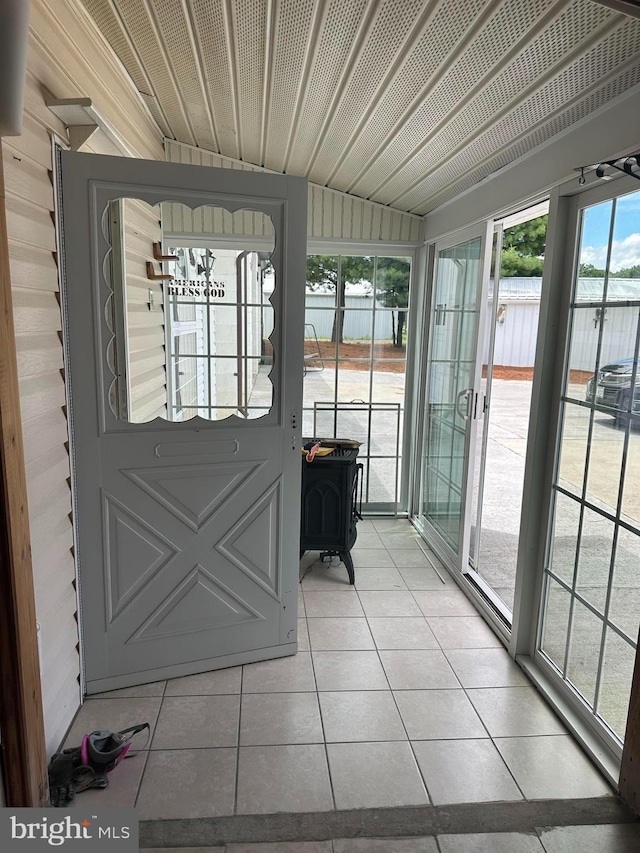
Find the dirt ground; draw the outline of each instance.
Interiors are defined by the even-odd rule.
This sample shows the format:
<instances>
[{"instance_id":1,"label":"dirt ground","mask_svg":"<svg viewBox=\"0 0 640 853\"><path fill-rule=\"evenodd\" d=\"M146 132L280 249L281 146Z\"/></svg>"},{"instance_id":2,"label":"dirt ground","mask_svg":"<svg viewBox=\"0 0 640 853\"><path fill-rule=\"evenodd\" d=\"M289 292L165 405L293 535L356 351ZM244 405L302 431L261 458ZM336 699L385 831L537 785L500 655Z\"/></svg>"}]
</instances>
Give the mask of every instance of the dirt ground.
<instances>
[{"instance_id":1,"label":"dirt ground","mask_svg":"<svg viewBox=\"0 0 640 853\"><path fill-rule=\"evenodd\" d=\"M497 379L514 380L523 380L532 381L533 377L533 367L517 367L498 365L493 365L493 378ZM486 378L487 374L487 366L484 364L481 377Z\"/></svg>"},{"instance_id":2,"label":"dirt ground","mask_svg":"<svg viewBox=\"0 0 640 853\"><path fill-rule=\"evenodd\" d=\"M516 367L500 365L494 365L493 370L493 377L497 379L514 380L520 380L533 381L534 367ZM570 382L580 384L586 384L593 374L592 371L570 370ZM485 364L482 373L483 378L486 378L487 372Z\"/></svg>"},{"instance_id":3,"label":"dirt ground","mask_svg":"<svg viewBox=\"0 0 640 853\"><path fill-rule=\"evenodd\" d=\"M406 347L398 348L387 342L374 344L375 371L403 374L406 368ZM371 354L371 343L354 343L344 342L339 347L340 369L368 372ZM318 341L319 353L314 340L305 340L305 365L307 370L316 370L324 362L327 367L334 367L336 344L329 341ZM533 381L534 367L525 367L494 365L493 374L494 379ZM593 374L589 371L571 370L569 379L573 383L586 384ZM485 364L481 375L486 379L487 369Z\"/></svg>"},{"instance_id":4,"label":"dirt ground","mask_svg":"<svg viewBox=\"0 0 640 853\"><path fill-rule=\"evenodd\" d=\"M398 348L387 342L374 344L375 371L379 371L403 374L405 370L406 347ZM369 371L370 367L371 349L371 343L352 343L346 342L339 345L340 369L363 371ZM328 341L318 341L319 353L314 340L305 340L305 365L307 370L318 369L322 361L328 366L334 366L336 350L335 343ZM382 359L393 359L396 361L386 361Z\"/></svg>"}]
</instances>

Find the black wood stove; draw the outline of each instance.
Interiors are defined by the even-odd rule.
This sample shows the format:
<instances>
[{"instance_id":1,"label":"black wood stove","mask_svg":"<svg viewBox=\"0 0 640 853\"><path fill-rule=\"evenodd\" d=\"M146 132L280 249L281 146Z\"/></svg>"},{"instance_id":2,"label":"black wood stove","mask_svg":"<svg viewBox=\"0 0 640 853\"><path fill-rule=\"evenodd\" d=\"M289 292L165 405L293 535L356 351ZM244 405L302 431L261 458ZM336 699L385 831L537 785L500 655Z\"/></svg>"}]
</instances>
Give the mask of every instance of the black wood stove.
<instances>
[{"instance_id":1,"label":"black wood stove","mask_svg":"<svg viewBox=\"0 0 640 853\"><path fill-rule=\"evenodd\" d=\"M322 560L338 556L347 568L350 584L355 582L354 567L350 552L357 538L356 525L361 516L363 464L357 463L358 443L339 439L304 439L304 447L309 449L319 442L322 447L332 447L333 451L328 455L315 455L312 461L307 461L306 455L302 455L301 553L307 550L320 550Z\"/></svg>"}]
</instances>

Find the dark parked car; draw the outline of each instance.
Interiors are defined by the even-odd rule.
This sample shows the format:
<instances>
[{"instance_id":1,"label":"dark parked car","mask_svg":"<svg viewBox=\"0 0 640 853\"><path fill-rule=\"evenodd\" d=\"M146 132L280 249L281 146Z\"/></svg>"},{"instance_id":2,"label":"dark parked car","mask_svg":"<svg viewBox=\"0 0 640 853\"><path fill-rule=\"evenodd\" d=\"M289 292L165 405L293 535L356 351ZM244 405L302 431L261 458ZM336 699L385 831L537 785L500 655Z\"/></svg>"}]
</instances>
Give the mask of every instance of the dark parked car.
<instances>
[{"instance_id":1,"label":"dark parked car","mask_svg":"<svg viewBox=\"0 0 640 853\"><path fill-rule=\"evenodd\" d=\"M594 402L595 393L595 404L612 409L611 415L615 418L617 425L625 427L631 414L632 420L632 425L640 425L640 370L637 371L633 396L633 409L631 405L631 387L634 359L630 358L609 363L601 367L596 378L595 374L588 382L586 389L586 402Z\"/></svg>"}]
</instances>

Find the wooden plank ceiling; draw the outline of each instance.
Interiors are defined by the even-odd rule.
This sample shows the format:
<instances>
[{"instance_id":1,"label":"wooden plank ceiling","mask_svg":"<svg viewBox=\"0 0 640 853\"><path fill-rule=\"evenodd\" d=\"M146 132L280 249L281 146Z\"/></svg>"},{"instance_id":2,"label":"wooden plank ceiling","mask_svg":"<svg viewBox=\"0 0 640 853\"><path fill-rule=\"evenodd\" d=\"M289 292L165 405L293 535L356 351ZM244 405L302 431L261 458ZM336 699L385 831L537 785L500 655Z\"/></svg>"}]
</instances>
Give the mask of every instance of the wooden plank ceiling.
<instances>
[{"instance_id":1,"label":"wooden plank ceiling","mask_svg":"<svg viewBox=\"0 0 640 853\"><path fill-rule=\"evenodd\" d=\"M314 182L413 213L427 213L640 82L640 20L588 0L242 0L81 0L123 63L165 136L279 172L306 176Z\"/></svg>"}]
</instances>

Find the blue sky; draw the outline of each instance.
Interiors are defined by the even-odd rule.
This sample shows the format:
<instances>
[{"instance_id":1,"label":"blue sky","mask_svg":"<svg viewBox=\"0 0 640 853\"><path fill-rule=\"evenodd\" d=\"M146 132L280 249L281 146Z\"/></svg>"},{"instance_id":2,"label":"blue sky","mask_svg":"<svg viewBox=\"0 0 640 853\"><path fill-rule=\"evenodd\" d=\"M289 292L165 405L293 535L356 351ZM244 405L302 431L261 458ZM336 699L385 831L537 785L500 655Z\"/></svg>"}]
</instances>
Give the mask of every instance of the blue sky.
<instances>
[{"instance_id":1,"label":"blue sky","mask_svg":"<svg viewBox=\"0 0 640 853\"><path fill-rule=\"evenodd\" d=\"M640 191L619 199L617 205L611 268L615 270L640 264ZM611 201L589 208L585 212L581 253L581 263L591 263L600 268L604 267L606 261L607 247L610 225Z\"/></svg>"}]
</instances>

